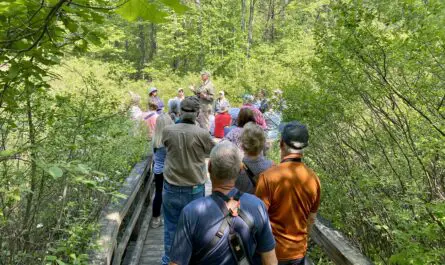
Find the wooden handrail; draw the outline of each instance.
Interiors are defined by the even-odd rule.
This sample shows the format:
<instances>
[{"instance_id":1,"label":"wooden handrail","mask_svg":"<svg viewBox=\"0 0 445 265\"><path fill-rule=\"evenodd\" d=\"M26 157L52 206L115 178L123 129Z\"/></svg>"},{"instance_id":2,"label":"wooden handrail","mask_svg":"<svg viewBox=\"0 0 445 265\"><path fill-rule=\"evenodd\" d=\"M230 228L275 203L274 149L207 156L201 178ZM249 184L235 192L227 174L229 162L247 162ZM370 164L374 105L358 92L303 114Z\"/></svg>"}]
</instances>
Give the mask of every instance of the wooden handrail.
<instances>
[{"instance_id":1,"label":"wooden handrail","mask_svg":"<svg viewBox=\"0 0 445 265\"><path fill-rule=\"evenodd\" d=\"M150 166L152 162L152 158L150 155L147 159L135 165L129 176L125 181L119 192L127 197L126 198L110 202L108 206L101 213L99 220L100 229L98 234L95 239L99 249L91 251L90 256L89 264L94 265L101 265L120 264L131 236L135 230L139 230L137 224L141 225L139 219L144 206L149 203L153 193L152 182L153 184L153 174L151 174Z\"/></svg>"},{"instance_id":2,"label":"wooden handrail","mask_svg":"<svg viewBox=\"0 0 445 265\"><path fill-rule=\"evenodd\" d=\"M356 248L351 245L346 238L338 231L333 229L326 226L317 218L313 227L310 235L312 239L317 245L321 247L324 252L335 264L344 265L372 265L373 263Z\"/></svg>"},{"instance_id":3,"label":"wooden handrail","mask_svg":"<svg viewBox=\"0 0 445 265\"><path fill-rule=\"evenodd\" d=\"M127 196L127 197L116 202L111 202L102 212L99 220L100 230L96 240L99 248L90 253L90 265L120 265L131 236L134 233L138 234L134 253L129 264L133 265L138 264L142 248L148 229L149 220L151 219L151 200L154 193L153 180L154 176L150 171L150 167L152 160L151 155L148 159L137 164L133 169L129 176L125 181L119 192ZM322 248L325 253L335 264L344 265L370 265L374 264L356 248L349 244L347 239L339 232L324 225L317 219L313 227L310 235L313 241ZM312 264L309 258L305 264ZM143 209L147 209L142 217Z\"/></svg>"}]
</instances>

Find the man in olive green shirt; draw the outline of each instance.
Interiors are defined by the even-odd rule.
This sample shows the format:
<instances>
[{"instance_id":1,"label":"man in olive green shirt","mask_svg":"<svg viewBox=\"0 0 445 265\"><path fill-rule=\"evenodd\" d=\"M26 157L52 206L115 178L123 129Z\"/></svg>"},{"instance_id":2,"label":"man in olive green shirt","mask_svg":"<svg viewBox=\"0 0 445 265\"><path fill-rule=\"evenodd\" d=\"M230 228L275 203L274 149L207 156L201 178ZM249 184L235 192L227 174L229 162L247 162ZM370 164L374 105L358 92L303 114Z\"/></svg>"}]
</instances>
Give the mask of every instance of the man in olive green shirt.
<instances>
[{"instance_id":1,"label":"man in olive green shirt","mask_svg":"<svg viewBox=\"0 0 445 265\"><path fill-rule=\"evenodd\" d=\"M181 102L180 109L181 112L180 123L165 127L162 134L163 143L167 152L164 167L163 203L164 223L164 245L165 253L162 259L162 264L169 264L169 252L181 211L192 200L204 197L204 193L205 189L204 185L207 175L205 159L210 156L210 152L214 145L209 131L201 128L195 124L200 108L200 100L195 96L191 97L187 97Z\"/></svg>"},{"instance_id":2,"label":"man in olive green shirt","mask_svg":"<svg viewBox=\"0 0 445 265\"><path fill-rule=\"evenodd\" d=\"M210 78L210 73L207 71L203 71L201 74L202 85L198 89L192 88L192 90L200 100L200 108L199 115L197 120L201 128L205 129L208 131L210 130L210 126L209 117L212 112L212 108L214 97L214 86Z\"/></svg>"}]
</instances>

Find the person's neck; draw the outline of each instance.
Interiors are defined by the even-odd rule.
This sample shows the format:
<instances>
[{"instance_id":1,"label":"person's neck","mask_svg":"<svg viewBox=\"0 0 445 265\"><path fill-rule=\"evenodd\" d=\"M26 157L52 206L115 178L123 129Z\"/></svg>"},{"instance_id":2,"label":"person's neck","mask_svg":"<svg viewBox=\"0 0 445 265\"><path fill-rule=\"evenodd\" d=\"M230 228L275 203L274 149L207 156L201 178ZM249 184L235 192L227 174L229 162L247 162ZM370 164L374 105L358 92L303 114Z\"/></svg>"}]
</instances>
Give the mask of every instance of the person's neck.
<instances>
[{"instance_id":1,"label":"person's neck","mask_svg":"<svg viewBox=\"0 0 445 265\"><path fill-rule=\"evenodd\" d=\"M282 149L281 148L281 153L280 151L281 156L281 160L283 160L286 156L290 155L290 153Z\"/></svg>"},{"instance_id":2,"label":"person's neck","mask_svg":"<svg viewBox=\"0 0 445 265\"><path fill-rule=\"evenodd\" d=\"M245 158L252 160L254 160L258 159L261 155L261 153L256 155L253 155L246 153L244 154Z\"/></svg>"},{"instance_id":3,"label":"person's neck","mask_svg":"<svg viewBox=\"0 0 445 265\"><path fill-rule=\"evenodd\" d=\"M212 181L212 192L220 192L227 195L235 186L235 182L218 183L217 181L213 180Z\"/></svg>"},{"instance_id":4,"label":"person's neck","mask_svg":"<svg viewBox=\"0 0 445 265\"><path fill-rule=\"evenodd\" d=\"M291 155L294 156L299 157L303 157L303 152L299 153L293 153L282 151L281 152L281 160L282 160Z\"/></svg>"}]
</instances>

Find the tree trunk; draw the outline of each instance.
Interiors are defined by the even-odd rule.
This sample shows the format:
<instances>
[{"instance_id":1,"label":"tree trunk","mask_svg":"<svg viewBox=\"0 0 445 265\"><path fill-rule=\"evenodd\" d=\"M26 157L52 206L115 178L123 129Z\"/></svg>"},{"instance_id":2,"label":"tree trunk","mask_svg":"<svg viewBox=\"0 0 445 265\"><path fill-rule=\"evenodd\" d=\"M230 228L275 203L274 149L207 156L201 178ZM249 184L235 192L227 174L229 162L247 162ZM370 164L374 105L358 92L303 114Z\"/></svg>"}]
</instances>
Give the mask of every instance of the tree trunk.
<instances>
[{"instance_id":1,"label":"tree trunk","mask_svg":"<svg viewBox=\"0 0 445 265\"><path fill-rule=\"evenodd\" d=\"M246 0L242 0L241 17L241 28L244 33L245 31L245 26L246 22L245 24L246 8Z\"/></svg>"},{"instance_id":2,"label":"tree trunk","mask_svg":"<svg viewBox=\"0 0 445 265\"><path fill-rule=\"evenodd\" d=\"M146 58L146 46L145 44L146 42L144 26L144 22L140 21L138 26L139 34L139 44L140 56L137 68L137 79L139 79L143 78L143 69L145 64Z\"/></svg>"},{"instance_id":3,"label":"tree trunk","mask_svg":"<svg viewBox=\"0 0 445 265\"><path fill-rule=\"evenodd\" d=\"M150 31L149 35L150 45L150 49L148 57L148 61L152 62L151 61L153 60L155 55L157 51L157 31L156 24L152 23L150 23Z\"/></svg>"},{"instance_id":4,"label":"tree trunk","mask_svg":"<svg viewBox=\"0 0 445 265\"><path fill-rule=\"evenodd\" d=\"M204 49L202 41L202 28L203 30L202 23L203 19L202 18L202 10L200 0L195 0L196 5L199 11L198 30L198 35L200 39L200 52L199 61L199 65L201 69L204 67L205 62L204 53Z\"/></svg>"},{"instance_id":5,"label":"tree trunk","mask_svg":"<svg viewBox=\"0 0 445 265\"><path fill-rule=\"evenodd\" d=\"M264 32L264 39L268 41L273 41L275 37L275 24L274 26L275 20L275 0L270 0L269 2L269 6L268 11L266 25Z\"/></svg>"},{"instance_id":6,"label":"tree trunk","mask_svg":"<svg viewBox=\"0 0 445 265\"><path fill-rule=\"evenodd\" d=\"M37 166L36 162L37 160L37 156L35 148L36 142L36 132L33 120L33 116L31 100L31 88L28 87L26 102L27 119L28 125L29 141L32 147L30 149L31 166L30 173L30 189L26 196L26 207L22 227L23 230L27 230L31 225L32 208L34 196L37 187ZM29 242L29 235L30 237L29 231L24 234L25 242Z\"/></svg>"},{"instance_id":7,"label":"tree trunk","mask_svg":"<svg viewBox=\"0 0 445 265\"><path fill-rule=\"evenodd\" d=\"M285 12L287 6L289 5L290 1L291 0L284 0L282 1L283 5L281 9L281 13L280 11L283 20L284 20L286 15Z\"/></svg>"},{"instance_id":8,"label":"tree trunk","mask_svg":"<svg viewBox=\"0 0 445 265\"><path fill-rule=\"evenodd\" d=\"M253 26L254 10L255 0L251 0L250 3L250 8L248 26L248 37L247 54L246 54L248 59L250 56L250 49L252 44L253 38Z\"/></svg>"}]
</instances>

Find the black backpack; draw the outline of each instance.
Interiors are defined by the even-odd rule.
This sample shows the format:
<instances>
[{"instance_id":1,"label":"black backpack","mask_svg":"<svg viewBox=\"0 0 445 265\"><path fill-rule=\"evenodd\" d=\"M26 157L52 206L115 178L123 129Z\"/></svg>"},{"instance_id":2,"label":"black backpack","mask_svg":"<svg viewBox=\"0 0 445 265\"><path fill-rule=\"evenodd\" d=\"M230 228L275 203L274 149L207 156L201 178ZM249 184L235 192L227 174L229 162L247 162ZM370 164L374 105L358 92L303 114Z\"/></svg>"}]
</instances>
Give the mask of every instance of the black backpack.
<instances>
[{"instance_id":1,"label":"black backpack","mask_svg":"<svg viewBox=\"0 0 445 265\"><path fill-rule=\"evenodd\" d=\"M227 208L226 203L233 199L238 202L243 193L239 191L231 198L220 192L216 192L212 193L211 197L219 207L224 216L219 228L212 240L193 256L191 260L196 262L201 261L218 243L223 237L226 229L229 227L229 237L228 235L229 245L233 256L239 265L249 265L253 264L250 257L247 256L247 253L241 237L234 229L234 219L238 217L242 219L247 225L252 236L256 233L253 221L239 207L237 212L230 211Z\"/></svg>"}]
</instances>

